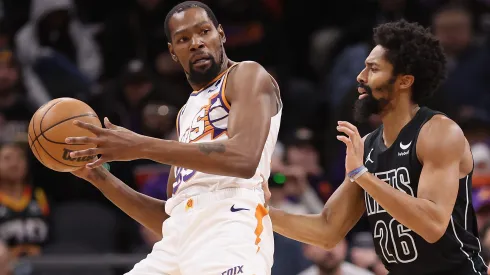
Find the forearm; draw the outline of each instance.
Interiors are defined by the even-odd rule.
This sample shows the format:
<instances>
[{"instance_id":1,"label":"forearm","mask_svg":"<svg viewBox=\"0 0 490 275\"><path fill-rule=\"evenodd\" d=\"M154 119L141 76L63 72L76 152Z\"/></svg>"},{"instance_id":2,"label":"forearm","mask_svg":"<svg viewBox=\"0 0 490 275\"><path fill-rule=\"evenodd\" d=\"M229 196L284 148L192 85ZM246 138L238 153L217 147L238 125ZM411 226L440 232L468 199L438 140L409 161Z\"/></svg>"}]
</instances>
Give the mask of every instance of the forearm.
<instances>
[{"instance_id":1,"label":"forearm","mask_svg":"<svg viewBox=\"0 0 490 275\"><path fill-rule=\"evenodd\" d=\"M242 150L235 146L231 140L220 142L188 143L183 143L175 141L171 141L152 138L148 138L142 151L142 158L149 159L158 162L211 174L248 178L252 177L256 169L256 166L249 156Z\"/></svg>"},{"instance_id":2,"label":"forearm","mask_svg":"<svg viewBox=\"0 0 490 275\"><path fill-rule=\"evenodd\" d=\"M87 179L90 182L102 192L108 199L129 216L159 236L162 237L162 223L169 217L165 212L165 201L155 199L135 191L102 167L99 167L92 170Z\"/></svg>"},{"instance_id":3,"label":"forearm","mask_svg":"<svg viewBox=\"0 0 490 275\"><path fill-rule=\"evenodd\" d=\"M400 223L412 230L429 242L435 242L440 238L441 230L446 228L447 224L444 225L438 212L436 204L431 201L425 199L414 197L394 188L385 182L379 179L371 173L365 173L355 181L362 187L375 201L395 219Z\"/></svg>"},{"instance_id":4,"label":"forearm","mask_svg":"<svg viewBox=\"0 0 490 275\"><path fill-rule=\"evenodd\" d=\"M329 234L327 223L323 216L320 214L312 214L304 215L288 213L284 211L270 207L269 214L272 220L273 230L278 233L284 236L297 241L329 249L335 246L339 240L335 240L334 238L337 234Z\"/></svg>"}]
</instances>

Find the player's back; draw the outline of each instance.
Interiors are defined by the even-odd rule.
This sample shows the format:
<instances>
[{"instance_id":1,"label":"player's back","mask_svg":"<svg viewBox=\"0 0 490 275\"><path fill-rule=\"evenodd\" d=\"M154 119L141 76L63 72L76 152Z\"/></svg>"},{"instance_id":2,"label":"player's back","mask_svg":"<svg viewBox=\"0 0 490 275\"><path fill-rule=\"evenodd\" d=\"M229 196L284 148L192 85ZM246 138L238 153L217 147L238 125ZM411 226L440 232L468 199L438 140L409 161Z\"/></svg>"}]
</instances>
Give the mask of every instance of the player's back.
<instances>
[{"instance_id":1,"label":"player's back","mask_svg":"<svg viewBox=\"0 0 490 275\"><path fill-rule=\"evenodd\" d=\"M486 274L486 268L482 258L479 254L481 248L478 238L476 219L471 200L471 188L472 170L469 174L459 180L459 189L456 201L448 227L442 238L433 244L429 243L413 231L402 225L383 209L370 195L365 192L366 211L374 239L376 252L392 275L409 274L415 274L419 275L432 274ZM409 195L416 197L422 166L417 156L416 146L419 133L424 124L434 116L439 113L422 106L415 116L400 132L392 146L388 148L384 145L383 137L383 126L379 127L366 138L364 156L366 168L380 179L395 188Z\"/></svg>"},{"instance_id":2,"label":"player's back","mask_svg":"<svg viewBox=\"0 0 490 275\"><path fill-rule=\"evenodd\" d=\"M179 112L177 119L177 130L179 138L179 142L189 143L210 142L217 142L229 139L227 134L229 112L231 107L225 96L226 85L229 74L238 63L236 63L218 76L201 90L193 92L186 103ZM184 194L190 196L206 192L227 188L260 188L263 181L269 177L270 171L270 163L277 139L280 126L282 107L276 115L272 117L268 136L262 152L260 161L256 172L252 178L247 179L209 174L180 167L175 167L175 175L176 181L173 185L173 194ZM271 77L272 80L277 87L275 80Z\"/></svg>"}]
</instances>

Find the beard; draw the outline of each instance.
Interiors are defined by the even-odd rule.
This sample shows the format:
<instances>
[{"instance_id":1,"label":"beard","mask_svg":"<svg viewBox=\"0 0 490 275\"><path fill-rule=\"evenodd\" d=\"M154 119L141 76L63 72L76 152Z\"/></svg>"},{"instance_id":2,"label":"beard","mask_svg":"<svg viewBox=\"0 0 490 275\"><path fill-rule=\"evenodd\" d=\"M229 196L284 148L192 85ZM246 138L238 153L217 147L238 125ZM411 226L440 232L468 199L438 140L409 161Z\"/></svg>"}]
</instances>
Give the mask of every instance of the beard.
<instances>
[{"instance_id":1,"label":"beard","mask_svg":"<svg viewBox=\"0 0 490 275\"><path fill-rule=\"evenodd\" d=\"M368 121L370 116L374 114L380 114L390 102L389 100L384 98L376 99L373 95L371 87L363 83L359 83L358 87L363 88L366 92L367 96L363 97L362 99L358 99L355 103L354 108L354 112L353 117L356 122L360 123L364 123ZM387 83L378 88L374 88L378 91L383 91L387 90L390 94L393 90L393 81L389 79L388 83Z\"/></svg>"},{"instance_id":2,"label":"beard","mask_svg":"<svg viewBox=\"0 0 490 275\"><path fill-rule=\"evenodd\" d=\"M222 48L219 55L219 59L217 62L214 57L215 56L210 55L209 60L211 64L210 64L209 68L206 69L201 71L195 69L192 63L188 64L190 69L188 75L188 79L191 83L198 84L206 84L212 81L220 72L223 61L223 54L224 52Z\"/></svg>"}]
</instances>

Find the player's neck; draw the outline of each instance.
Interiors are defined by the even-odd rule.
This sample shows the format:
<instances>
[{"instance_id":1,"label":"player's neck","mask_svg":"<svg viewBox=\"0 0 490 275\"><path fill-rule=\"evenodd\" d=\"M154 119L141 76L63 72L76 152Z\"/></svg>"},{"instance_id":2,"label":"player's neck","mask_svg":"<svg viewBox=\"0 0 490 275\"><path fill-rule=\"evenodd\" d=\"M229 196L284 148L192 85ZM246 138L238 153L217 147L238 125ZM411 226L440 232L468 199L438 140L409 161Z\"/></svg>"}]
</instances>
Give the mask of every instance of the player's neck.
<instances>
[{"instance_id":1,"label":"player's neck","mask_svg":"<svg viewBox=\"0 0 490 275\"><path fill-rule=\"evenodd\" d=\"M237 62L232 61L227 58L225 54L224 53L223 59L224 57L224 60L219 71L219 72L214 78L218 77L220 75L230 67ZM210 84L209 82L205 83L193 83L189 81L189 83L194 91L198 91Z\"/></svg>"},{"instance_id":2,"label":"player's neck","mask_svg":"<svg viewBox=\"0 0 490 275\"><path fill-rule=\"evenodd\" d=\"M389 147L394 143L400 132L406 124L407 124L411 121L419 109L418 104L411 103L407 103L401 104L403 102L397 102L399 103L392 107L386 114L382 115L383 131L383 139L386 146Z\"/></svg>"},{"instance_id":3,"label":"player's neck","mask_svg":"<svg viewBox=\"0 0 490 275\"><path fill-rule=\"evenodd\" d=\"M0 181L0 192L10 196L8 197L19 198L22 196L24 188L24 184L21 182Z\"/></svg>"}]
</instances>

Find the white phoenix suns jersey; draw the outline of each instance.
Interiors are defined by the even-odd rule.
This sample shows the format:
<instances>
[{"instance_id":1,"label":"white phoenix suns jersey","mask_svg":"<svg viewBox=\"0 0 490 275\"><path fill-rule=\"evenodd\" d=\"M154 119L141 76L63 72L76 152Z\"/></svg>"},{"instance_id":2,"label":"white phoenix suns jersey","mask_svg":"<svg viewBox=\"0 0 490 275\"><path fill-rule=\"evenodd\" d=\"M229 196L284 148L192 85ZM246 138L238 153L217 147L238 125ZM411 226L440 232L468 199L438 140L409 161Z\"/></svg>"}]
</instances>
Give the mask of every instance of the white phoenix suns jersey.
<instances>
[{"instance_id":1,"label":"white phoenix suns jersey","mask_svg":"<svg viewBox=\"0 0 490 275\"><path fill-rule=\"evenodd\" d=\"M228 127L228 120L230 104L225 97L225 89L228 75L231 70L238 62L219 75L209 84L199 91L194 91L190 96L187 102L181 109L178 114L176 124L179 142L188 143L215 142L221 142L229 139L227 131ZM180 167L175 167L174 171L176 180L173 184L173 195L180 194L192 196L202 193L225 188L253 188L260 187L264 179L268 179L270 172L270 167L271 159L276 143L280 126L282 110L282 103L280 108L277 114L271 118L271 122L269 132L261 157L259 164L253 177L248 179L210 174ZM274 85L278 84L273 79Z\"/></svg>"}]
</instances>

